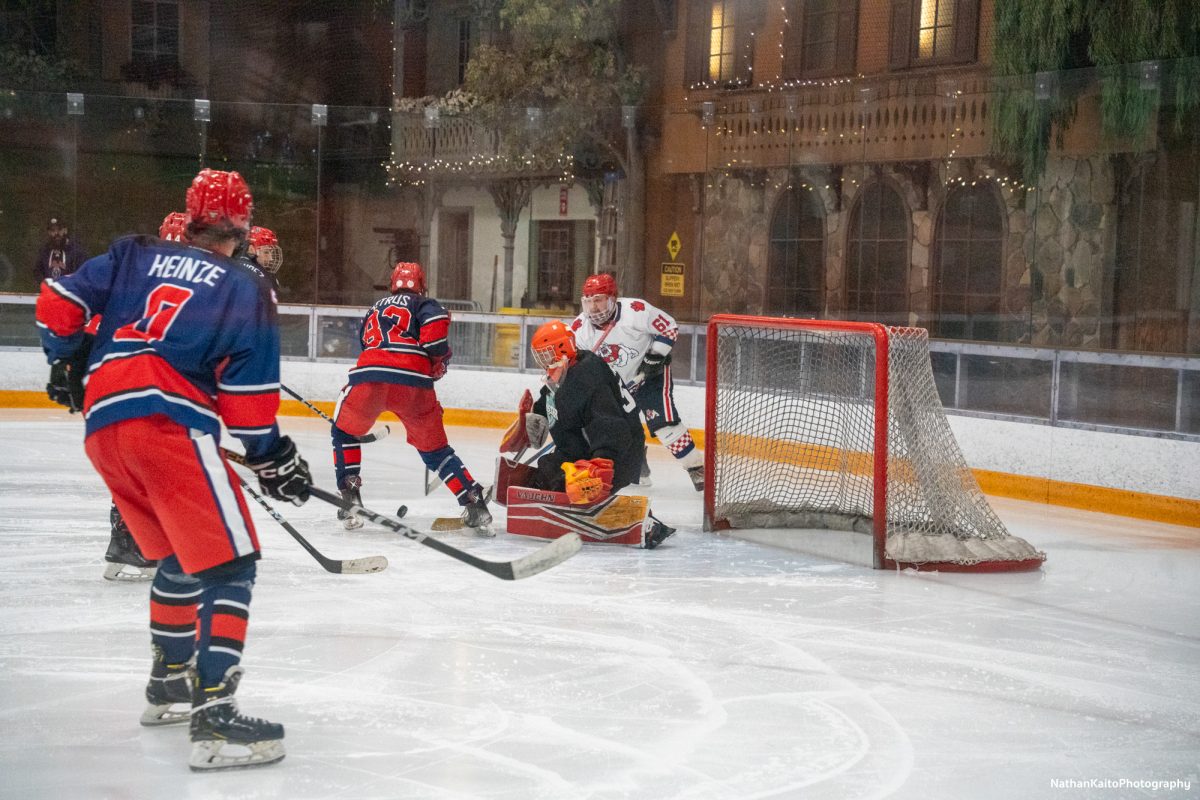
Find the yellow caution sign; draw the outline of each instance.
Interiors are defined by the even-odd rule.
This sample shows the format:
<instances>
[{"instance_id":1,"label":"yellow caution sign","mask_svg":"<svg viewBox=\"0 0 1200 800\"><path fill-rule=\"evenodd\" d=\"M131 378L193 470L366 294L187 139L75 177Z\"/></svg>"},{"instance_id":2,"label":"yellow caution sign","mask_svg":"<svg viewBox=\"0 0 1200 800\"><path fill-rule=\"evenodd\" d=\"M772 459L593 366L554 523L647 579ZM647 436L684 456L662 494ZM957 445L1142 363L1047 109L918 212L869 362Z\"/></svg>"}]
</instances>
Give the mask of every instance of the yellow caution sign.
<instances>
[{"instance_id":1,"label":"yellow caution sign","mask_svg":"<svg viewBox=\"0 0 1200 800\"><path fill-rule=\"evenodd\" d=\"M682 244L677 232L673 232L668 242L667 247L668 252L672 261L676 259L681 249Z\"/></svg>"},{"instance_id":2,"label":"yellow caution sign","mask_svg":"<svg viewBox=\"0 0 1200 800\"><path fill-rule=\"evenodd\" d=\"M661 265L661 282L660 295L670 297L685 297L685 285L684 264L680 263L664 262Z\"/></svg>"}]
</instances>

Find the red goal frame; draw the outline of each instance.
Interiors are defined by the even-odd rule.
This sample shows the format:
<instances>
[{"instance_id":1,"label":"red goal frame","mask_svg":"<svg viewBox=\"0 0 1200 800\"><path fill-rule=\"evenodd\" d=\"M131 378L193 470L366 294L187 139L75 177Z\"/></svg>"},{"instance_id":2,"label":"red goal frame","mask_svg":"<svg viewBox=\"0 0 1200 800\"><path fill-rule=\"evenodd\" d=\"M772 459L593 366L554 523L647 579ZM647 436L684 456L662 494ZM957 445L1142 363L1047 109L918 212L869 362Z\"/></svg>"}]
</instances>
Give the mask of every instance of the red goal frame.
<instances>
[{"instance_id":1,"label":"red goal frame","mask_svg":"<svg viewBox=\"0 0 1200 800\"><path fill-rule=\"evenodd\" d=\"M890 336L889 328L881 323L718 314L710 317L707 326L705 392L705 425L704 458L706 478L704 492L704 530L727 530L731 528L727 521L715 519L716 461L718 446L716 408L718 381L717 346L719 329L733 327L835 331L870 335L875 343L874 366L875 370L873 435L872 558L874 568L918 568L970 572L1007 572L1039 569L1045 557L1016 560L990 560L972 564L960 564L950 561L919 564L895 561L886 556L888 516L888 482L889 358Z\"/></svg>"}]
</instances>

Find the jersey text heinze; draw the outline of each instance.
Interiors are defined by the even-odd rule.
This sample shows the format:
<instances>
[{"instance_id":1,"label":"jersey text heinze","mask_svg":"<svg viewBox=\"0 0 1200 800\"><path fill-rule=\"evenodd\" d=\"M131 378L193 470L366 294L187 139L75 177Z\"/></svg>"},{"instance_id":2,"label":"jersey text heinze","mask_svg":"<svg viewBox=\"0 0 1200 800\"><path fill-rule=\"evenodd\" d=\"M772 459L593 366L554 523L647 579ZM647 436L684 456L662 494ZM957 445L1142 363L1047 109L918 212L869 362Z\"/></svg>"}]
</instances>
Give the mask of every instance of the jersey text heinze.
<instances>
[{"instance_id":1,"label":"jersey text heinze","mask_svg":"<svg viewBox=\"0 0 1200 800\"><path fill-rule=\"evenodd\" d=\"M90 357L84 408L88 434L120 420L162 414L183 425L218 437L221 422L245 443L248 456L254 457L272 447L279 434L275 419L279 404L279 336L275 304L269 284L229 259L204 249L145 236L118 239L106 253L86 261L76 273L43 283L37 305L37 321L44 349L51 361L71 355L82 341L85 326L97 315L102 316Z\"/></svg>"}]
</instances>

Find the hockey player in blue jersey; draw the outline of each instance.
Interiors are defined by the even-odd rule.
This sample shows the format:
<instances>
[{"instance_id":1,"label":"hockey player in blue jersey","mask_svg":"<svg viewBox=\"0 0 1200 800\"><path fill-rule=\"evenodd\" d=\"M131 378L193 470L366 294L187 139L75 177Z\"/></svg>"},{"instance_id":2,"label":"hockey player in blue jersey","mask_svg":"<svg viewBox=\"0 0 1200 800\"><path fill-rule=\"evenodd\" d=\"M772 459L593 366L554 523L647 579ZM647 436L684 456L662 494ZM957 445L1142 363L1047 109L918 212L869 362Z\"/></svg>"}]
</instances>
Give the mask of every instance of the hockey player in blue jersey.
<instances>
[{"instance_id":1,"label":"hockey player in blue jersey","mask_svg":"<svg viewBox=\"0 0 1200 800\"><path fill-rule=\"evenodd\" d=\"M283 726L240 714L232 698L242 676L241 659L259 550L257 537L236 475L222 456L219 439L221 423L240 440L266 494L301 505L309 497L310 471L289 437L281 436L275 419L279 404L279 331L269 284L229 259L248 231L253 200L240 174L204 169L187 189L187 243L139 236L125 238L69 276L43 283L36 310L43 346L52 365L49 393L58 402L81 405L86 421L85 451L108 486L143 554L160 562L151 590L150 621L153 657L143 725L190 721L194 771L268 764L283 758ZM79 351L85 325L93 315L103 315L90 354ZM190 715L176 705L190 702Z\"/></svg>"},{"instance_id":2,"label":"hockey player in blue jersey","mask_svg":"<svg viewBox=\"0 0 1200 800\"><path fill-rule=\"evenodd\" d=\"M360 326L361 353L336 404L332 434L336 479L344 498L361 506L361 447L358 437L367 433L383 411L392 411L404 424L408 442L417 449L425 466L439 477L455 495L462 509L462 522L481 536L494 535L489 527L492 519L482 485L478 484L448 441L443 422L443 410L435 394L434 383L445 375L451 355L449 341L450 315L439 303L427 295L424 269L415 262L398 262L393 270L390 282L391 294L377 301L365 315ZM361 520L345 511L337 515L348 530L363 526Z\"/></svg>"}]
</instances>

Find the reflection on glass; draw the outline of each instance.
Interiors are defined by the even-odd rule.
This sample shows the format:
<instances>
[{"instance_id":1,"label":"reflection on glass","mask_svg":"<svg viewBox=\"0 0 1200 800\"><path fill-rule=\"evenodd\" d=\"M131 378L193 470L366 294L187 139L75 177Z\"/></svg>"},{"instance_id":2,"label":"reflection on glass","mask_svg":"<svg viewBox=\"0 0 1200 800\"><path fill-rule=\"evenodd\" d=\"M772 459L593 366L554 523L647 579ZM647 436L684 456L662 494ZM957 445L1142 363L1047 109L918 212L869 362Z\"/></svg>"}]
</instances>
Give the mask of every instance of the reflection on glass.
<instances>
[{"instance_id":1,"label":"reflection on glass","mask_svg":"<svg viewBox=\"0 0 1200 800\"><path fill-rule=\"evenodd\" d=\"M1175 431L1178 374L1176 370L1115 365L1065 362L1061 368L1061 379L1059 417L1064 420L1100 425L1110 425L1168 431Z\"/></svg>"},{"instance_id":2,"label":"reflection on glass","mask_svg":"<svg viewBox=\"0 0 1200 800\"><path fill-rule=\"evenodd\" d=\"M962 358L963 384L959 407L971 410L1034 417L1048 419L1050 415L1051 384L1053 369L1051 362L993 356L966 355Z\"/></svg>"}]
</instances>

